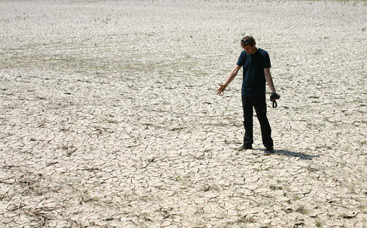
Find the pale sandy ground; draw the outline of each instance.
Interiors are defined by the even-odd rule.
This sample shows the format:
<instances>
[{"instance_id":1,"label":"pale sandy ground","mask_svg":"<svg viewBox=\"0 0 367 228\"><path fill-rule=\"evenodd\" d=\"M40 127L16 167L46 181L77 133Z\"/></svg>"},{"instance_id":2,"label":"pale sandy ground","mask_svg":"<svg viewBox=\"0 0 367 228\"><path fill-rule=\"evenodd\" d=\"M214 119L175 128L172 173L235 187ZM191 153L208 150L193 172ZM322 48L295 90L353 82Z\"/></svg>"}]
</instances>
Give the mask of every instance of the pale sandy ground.
<instances>
[{"instance_id":1,"label":"pale sandy ground","mask_svg":"<svg viewBox=\"0 0 367 228\"><path fill-rule=\"evenodd\" d=\"M365 2L344 2L268 1L76 1L0 1L0 227L312 227L367 227L367 133L366 129L367 101L366 80L367 46L367 7ZM237 77L223 97L215 95L217 84L224 81L240 54L239 41L244 33L252 35L257 39L258 46L269 51L272 62L272 72L277 90L282 96L277 109L268 109L277 154L264 157L258 123L255 118L255 150L240 153L233 149L241 144L243 135L240 95L241 76Z\"/></svg>"}]
</instances>

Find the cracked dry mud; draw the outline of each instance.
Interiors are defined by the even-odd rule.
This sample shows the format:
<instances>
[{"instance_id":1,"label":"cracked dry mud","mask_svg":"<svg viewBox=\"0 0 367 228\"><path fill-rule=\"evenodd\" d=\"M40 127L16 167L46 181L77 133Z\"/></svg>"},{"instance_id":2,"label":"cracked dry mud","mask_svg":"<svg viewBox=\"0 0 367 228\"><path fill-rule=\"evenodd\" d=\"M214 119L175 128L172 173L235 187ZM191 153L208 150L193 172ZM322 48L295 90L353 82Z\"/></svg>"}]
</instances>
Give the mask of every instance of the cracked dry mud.
<instances>
[{"instance_id":1,"label":"cracked dry mud","mask_svg":"<svg viewBox=\"0 0 367 228\"><path fill-rule=\"evenodd\" d=\"M366 99L367 7L364 2L312 1L103 1L0 1L0 227L15 227L367 227L367 162ZM233 149L241 144L243 133L240 94L241 76L237 77L223 96L215 96L216 85L225 80L241 51L239 41L244 34L254 35L258 46L268 51L272 62L272 72L277 90L282 96L277 109L268 108L276 154L264 157L259 127L255 119L255 149L240 153Z\"/></svg>"}]
</instances>

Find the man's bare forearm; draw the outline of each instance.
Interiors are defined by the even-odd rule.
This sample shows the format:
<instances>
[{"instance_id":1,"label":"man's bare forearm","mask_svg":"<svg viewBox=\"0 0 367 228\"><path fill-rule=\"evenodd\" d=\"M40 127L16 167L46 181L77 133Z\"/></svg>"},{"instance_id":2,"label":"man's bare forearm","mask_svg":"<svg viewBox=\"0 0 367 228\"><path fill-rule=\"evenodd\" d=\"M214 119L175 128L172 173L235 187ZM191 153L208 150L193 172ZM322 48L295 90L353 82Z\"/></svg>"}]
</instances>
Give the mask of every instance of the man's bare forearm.
<instances>
[{"instance_id":1,"label":"man's bare forearm","mask_svg":"<svg viewBox=\"0 0 367 228\"><path fill-rule=\"evenodd\" d=\"M266 80L269 87L272 93L273 91L275 93L276 92L273 81L271 75L270 77L266 77Z\"/></svg>"},{"instance_id":2,"label":"man's bare forearm","mask_svg":"<svg viewBox=\"0 0 367 228\"><path fill-rule=\"evenodd\" d=\"M275 87L274 85L270 71L270 69L265 69L265 78L268 85L271 91L272 92L276 93Z\"/></svg>"},{"instance_id":3,"label":"man's bare forearm","mask_svg":"<svg viewBox=\"0 0 367 228\"><path fill-rule=\"evenodd\" d=\"M228 77L227 80L224 85L226 87L230 84L237 75L240 68L240 66L237 66L233 68Z\"/></svg>"},{"instance_id":4,"label":"man's bare forearm","mask_svg":"<svg viewBox=\"0 0 367 228\"><path fill-rule=\"evenodd\" d=\"M232 71L229 76L227 80L224 84L226 87L232 82L235 77L236 77L237 73L236 73Z\"/></svg>"}]
</instances>

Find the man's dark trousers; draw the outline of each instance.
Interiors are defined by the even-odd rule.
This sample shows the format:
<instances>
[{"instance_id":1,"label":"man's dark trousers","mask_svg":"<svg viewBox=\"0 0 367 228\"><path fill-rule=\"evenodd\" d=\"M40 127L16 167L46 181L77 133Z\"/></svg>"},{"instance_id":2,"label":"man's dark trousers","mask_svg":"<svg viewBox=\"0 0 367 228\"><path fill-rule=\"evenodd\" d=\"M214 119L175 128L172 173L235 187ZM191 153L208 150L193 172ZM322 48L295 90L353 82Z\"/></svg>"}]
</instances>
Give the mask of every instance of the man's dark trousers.
<instances>
[{"instance_id":1,"label":"man's dark trousers","mask_svg":"<svg viewBox=\"0 0 367 228\"><path fill-rule=\"evenodd\" d=\"M267 109L265 96L242 96L242 102L244 118L244 126L245 130L244 143L245 145L249 145L253 144L253 109L254 107L259 121L261 128L262 140L265 147L273 147L273 141L271 137L271 130L270 125L268 119L266 115Z\"/></svg>"}]
</instances>

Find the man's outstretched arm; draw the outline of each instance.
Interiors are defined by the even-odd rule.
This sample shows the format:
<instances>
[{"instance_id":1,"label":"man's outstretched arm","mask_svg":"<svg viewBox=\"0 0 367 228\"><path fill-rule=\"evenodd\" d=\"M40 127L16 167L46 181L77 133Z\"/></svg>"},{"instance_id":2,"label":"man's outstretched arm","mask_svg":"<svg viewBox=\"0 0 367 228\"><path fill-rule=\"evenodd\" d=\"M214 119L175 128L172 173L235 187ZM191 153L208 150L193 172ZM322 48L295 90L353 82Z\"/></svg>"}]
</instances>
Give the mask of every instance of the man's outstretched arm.
<instances>
[{"instance_id":1,"label":"man's outstretched arm","mask_svg":"<svg viewBox=\"0 0 367 228\"><path fill-rule=\"evenodd\" d=\"M227 80L224 84L219 84L220 87L216 90L217 94L217 95L221 95L225 92L224 91L226 88L237 75L241 67L242 66L236 65L232 70L229 75L228 79Z\"/></svg>"}]
</instances>

